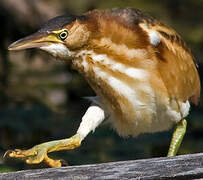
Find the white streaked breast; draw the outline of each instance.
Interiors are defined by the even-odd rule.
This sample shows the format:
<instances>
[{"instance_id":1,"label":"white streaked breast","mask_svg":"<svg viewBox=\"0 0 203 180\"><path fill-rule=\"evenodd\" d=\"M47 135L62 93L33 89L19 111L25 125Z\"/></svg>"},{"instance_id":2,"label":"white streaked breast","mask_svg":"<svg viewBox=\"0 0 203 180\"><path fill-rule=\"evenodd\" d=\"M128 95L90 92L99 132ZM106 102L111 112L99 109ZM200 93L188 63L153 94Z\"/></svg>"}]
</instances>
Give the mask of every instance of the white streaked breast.
<instances>
[{"instance_id":1,"label":"white streaked breast","mask_svg":"<svg viewBox=\"0 0 203 180\"><path fill-rule=\"evenodd\" d=\"M100 45L103 46L108 46L109 50L112 51L118 55L124 55L127 57L125 58L132 59L136 58L141 59L147 59L148 57L148 55L147 50L143 49L132 49L128 48L125 44L116 44L113 42L112 42L110 38L102 38L100 41Z\"/></svg>"},{"instance_id":2,"label":"white streaked breast","mask_svg":"<svg viewBox=\"0 0 203 180\"><path fill-rule=\"evenodd\" d=\"M128 66L118 62L117 61L110 58L105 54L97 54L95 53L91 50L84 50L80 52L76 57L80 57L82 58L82 62L81 65L83 66L85 71L88 71L88 63L86 60L86 56L88 55L94 62L98 62L102 65L104 65L108 68L114 71L118 71L124 74L125 74L130 77L142 80L148 80L149 76L148 72L146 70L132 67Z\"/></svg>"},{"instance_id":3,"label":"white streaked breast","mask_svg":"<svg viewBox=\"0 0 203 180\"><path fill-rule=\"evenodd\" d=\"M125 74L130 77L142 80L147 80L149 76L148 75L147 71L142 69L130 67L111 59L106 55L104 54L100 54L98 55L94 53L91 56L91 57L95 62L99 62L104 65L108 67L106 68L109 68L114 71L118 71L124 74Z\"/></svg>"},{"instance_id":4,"label":"white streaked breast","mask_svg":"<svg viewBox=\"0 0 203 180\"><path fill-rule=\"evenodd\" d=\"M143 80L148 79L149 76L147 72L146 71L146 70L135 68L130 67L132 68L128 68L125 70L125 74L136 79Z\"/></svg>"},{"instance_id":5,"label":"white streaked breast","mask_svg":"<svg viewBox=\"0 0 203 180\"><path fill-rule=\"evenodd\" d=\"M134 107L135 108L139 106L145 105L140 101L136 101L140 98L136 95L136 91L128 86L128 85L124 83L118 79L117 79L113 77L109 77L108 80L108 84L119 94L125 96L128 100Z\"/></svg>"}]
</instances>

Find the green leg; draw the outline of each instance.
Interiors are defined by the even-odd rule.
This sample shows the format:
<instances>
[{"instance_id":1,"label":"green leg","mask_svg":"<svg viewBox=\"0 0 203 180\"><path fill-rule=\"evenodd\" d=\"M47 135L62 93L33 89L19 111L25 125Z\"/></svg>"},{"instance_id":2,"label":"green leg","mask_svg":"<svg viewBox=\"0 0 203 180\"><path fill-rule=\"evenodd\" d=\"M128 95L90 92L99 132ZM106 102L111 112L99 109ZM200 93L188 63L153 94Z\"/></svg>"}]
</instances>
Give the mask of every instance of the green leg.
<instances>
[{"instance_id":1,"label":"green leg","mask_svg":"<svg viewBox=\"0 0 203 180\"><path fill-rule=\"evenodd\" d=\"M176 155L181 143L186 131L187 121L184 119L182 119L177 125L173 133L173 137L172 138L169 149L167 157L168 156L174 156Z\"/></svg>"},{"instance_id":2,"label":"green leg","mask_svg":"<svg viewBox=\"0 0 203 180\"><path fill-rule=\"evenodd\" d=\"M10 150L5 153L5 155L8 155L9 157L16 158L26 158L26 163L31 164L37 164L43 161L47 164L52 167L58 167L62 166L62 161L60 160L56 160L49 158L47 154L51 152L65 150L69 150L74 149L80 146L82 139L79 134L77 134L67 139L57 140L48 142L37 145L30 149L26 150L22 150L18 149L14 150Z\"/></svg>"}]
</instances>

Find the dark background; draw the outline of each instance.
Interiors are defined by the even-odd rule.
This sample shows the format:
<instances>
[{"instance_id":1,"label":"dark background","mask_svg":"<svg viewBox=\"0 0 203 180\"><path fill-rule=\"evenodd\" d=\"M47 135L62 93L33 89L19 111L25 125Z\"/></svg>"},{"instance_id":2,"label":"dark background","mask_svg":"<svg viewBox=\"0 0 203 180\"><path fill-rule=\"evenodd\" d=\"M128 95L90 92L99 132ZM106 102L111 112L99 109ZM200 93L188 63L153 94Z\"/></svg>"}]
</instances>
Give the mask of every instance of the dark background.
<instances>
[{"instance_id":1,"label":"dark background","mask_svg":"<svg viewBox=\"0 0 203 180\"><path fill-rule=\"evenodd\" d=\"M75 133L79 125L81 118L90 103L81 97L94 95L94 93L84 79L62 62L56 60L47 54L39 50L29 50L18 52L8 52L7 48L10 43L16 40L34 32L42 24L50 18L67 12L79 14L95 8L131 7L135 7L147 12L158 19L174 27L182 36L192 50L199 64L199 72L202 77L203 55L203 0L194 1L193 0L111 0L26 0L1 0L0 3L0 105L0 172L13 171L25 169L47 167L43 164L37 165L26 165L23 161L17 160L3 159L3 155L7 149L24 148L29 148L37 144L47 141L59 139L71 136ZM71 165L75 165L144 158L166 156L171 136L172 131L159 133L142 135L136 138L120 138L108 125L103 125L85 139L81 147L75 150L53 153L49 155L58 159L63 158ZM203 151L203 114L202 109L203 105L200 101L199 107L192 107L190 115L188 117L188 129L182 145L178 154L194 153Z\"/></svg>"}]
</instances>

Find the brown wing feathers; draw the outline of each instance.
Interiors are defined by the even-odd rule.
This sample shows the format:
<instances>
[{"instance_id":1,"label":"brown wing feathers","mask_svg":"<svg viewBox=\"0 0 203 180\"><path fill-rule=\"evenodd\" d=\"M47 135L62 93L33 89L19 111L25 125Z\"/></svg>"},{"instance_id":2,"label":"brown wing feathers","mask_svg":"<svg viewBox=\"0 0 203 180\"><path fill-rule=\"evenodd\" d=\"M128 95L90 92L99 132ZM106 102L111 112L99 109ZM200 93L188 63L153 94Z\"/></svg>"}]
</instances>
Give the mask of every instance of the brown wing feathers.
<instances>
[{"instance_id":1,"label":"brown wing feathers","mask_svg":"<svg viewBox=\"0 0 203 180\"><path fill-rule=\"evenodd\" d=\"M170 97L176 100L184 101L189 100L193 103L197 104L200 94L200 82L194 59L190 51L187 47L184 42L181 38L172 28L168 27L161 23L156 20L150 16L141 12L141 11L131 8L122 9L118 9L99 11L92 11L91 14L104 19L99 22L104 22L103 26L104 30L106 25L106 37L111 36L111 40L116 44L123 43L130 48L146 48L151 45L146 40L147 36L150 32L146 32L140 25L145 24L149 31L153 30L159 34L160 38L160 43L156 46L150 47L154 50L149 54L156 57L157 65L158 70ZM119 37L119 31L123 31ZM114 33L114 29L116 29L116 33Z\"/></svg>"}]
</instances>

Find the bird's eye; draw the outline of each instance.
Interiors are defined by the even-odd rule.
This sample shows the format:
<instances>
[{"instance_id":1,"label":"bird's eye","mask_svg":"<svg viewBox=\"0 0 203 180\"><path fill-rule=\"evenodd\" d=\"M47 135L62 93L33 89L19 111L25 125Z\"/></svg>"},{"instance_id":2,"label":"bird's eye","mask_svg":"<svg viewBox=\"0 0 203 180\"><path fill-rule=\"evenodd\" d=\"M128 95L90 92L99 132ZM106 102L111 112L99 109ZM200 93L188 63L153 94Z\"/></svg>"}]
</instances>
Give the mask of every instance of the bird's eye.
<instances>
[{"instance_id":1,"label":"bird's eye","mask_svg":"<svg viewBox=\"0 0 203 180\"><path fill-rule=\"evenodd\" d=\"M62 31L59 35L59 36L61 40L65 40L67 38L68 34L67 30Z\"/></svg>"}]
</instances>

